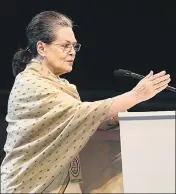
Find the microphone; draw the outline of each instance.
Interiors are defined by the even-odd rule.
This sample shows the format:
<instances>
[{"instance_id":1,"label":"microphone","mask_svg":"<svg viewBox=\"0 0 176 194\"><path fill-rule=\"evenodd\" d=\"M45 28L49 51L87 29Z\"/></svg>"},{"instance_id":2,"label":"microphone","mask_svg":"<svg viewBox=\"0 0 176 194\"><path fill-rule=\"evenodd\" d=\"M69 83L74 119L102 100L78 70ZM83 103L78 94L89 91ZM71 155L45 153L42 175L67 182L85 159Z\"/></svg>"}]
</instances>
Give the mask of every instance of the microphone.
<instances>
[{"instance_id":1,"label":"microphone","mask_svg":"<svg viewBox=\"0 0 176 194\"><path fill-rule=\"evenodd\" d=\"M140 80L144 78L145 76L138 74L132 72L128 70L118 69L120 70L115 70L114 72L114 76L123 76L132 77L136 79L139 79ZM176 88L175 88L171 86L167 86L167 88L166 89L173 92L176 92Z\"/></svg>"}]
</instances>

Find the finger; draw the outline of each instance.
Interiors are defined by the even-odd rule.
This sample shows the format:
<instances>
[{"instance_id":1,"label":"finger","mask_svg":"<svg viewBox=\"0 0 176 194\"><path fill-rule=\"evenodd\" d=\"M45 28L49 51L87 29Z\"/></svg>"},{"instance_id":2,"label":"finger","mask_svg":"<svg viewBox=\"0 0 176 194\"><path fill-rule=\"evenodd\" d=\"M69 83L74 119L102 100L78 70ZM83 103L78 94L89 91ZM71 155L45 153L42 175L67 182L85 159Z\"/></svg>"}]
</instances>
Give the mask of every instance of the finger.
<instances>
[{"instance_id":1,"label":"finger","mask_svg":"<svg viewBox=\"0 0 176 194\"><path fill-rule=\"evenodd\" d=\"M163 76L162 76L154 80L153 79L154 85L155 85L161 82L166 81L170 79L170 75L168 74Z\"/></svg>"},{"instance_id":2,"label":"finger","mask_svg":"<svg viewBox=\"0 0 176 194\"><path fill-rule=\"evenodd\" d=\"M165 85L169 85L167 84L171 81L170 77L169 79L163 81L155 85L154 84L154 89L157 90L159 88L164 86Z\"/></svg>"},{"instance_id":3,"label":"finger","mask_svg":"<svg viewBox=\"0 0 176 194\"><path fill-rule=\"evenodd\" d=\"M156 92L156 94L162 91L167 88L168 84L166 84L160 87L155 90Z\"/></svg>"},{"instance_id":4,"label":"finger","mask_svg":"<svg viewBox=\"0 0 176 194\"><path fill-rule=\"evenodd\" d=\"M153 80L165 75L166 73L166 71L162 71L150 77L150 80L153 81Z\"/></svg>"}]
</instances>

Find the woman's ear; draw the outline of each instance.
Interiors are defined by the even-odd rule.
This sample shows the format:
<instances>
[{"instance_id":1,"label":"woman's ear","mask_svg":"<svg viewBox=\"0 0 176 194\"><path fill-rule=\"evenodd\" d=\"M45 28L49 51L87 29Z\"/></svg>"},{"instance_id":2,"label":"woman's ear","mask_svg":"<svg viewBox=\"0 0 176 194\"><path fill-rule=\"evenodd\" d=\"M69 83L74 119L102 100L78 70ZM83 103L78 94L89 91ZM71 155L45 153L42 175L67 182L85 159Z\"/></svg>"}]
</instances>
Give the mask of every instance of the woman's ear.
<instances>
[{"instance_id":1,"label":"woman's ear","mask_svg":"<svg viewBox=\"0 0 176 194\"><path fill-rule=\"evenodd\" d=\"M40 56L45 57L45 48L46 44L41 41L38 41L36 45L37 51Z\"/></svg>"}]
</instances>

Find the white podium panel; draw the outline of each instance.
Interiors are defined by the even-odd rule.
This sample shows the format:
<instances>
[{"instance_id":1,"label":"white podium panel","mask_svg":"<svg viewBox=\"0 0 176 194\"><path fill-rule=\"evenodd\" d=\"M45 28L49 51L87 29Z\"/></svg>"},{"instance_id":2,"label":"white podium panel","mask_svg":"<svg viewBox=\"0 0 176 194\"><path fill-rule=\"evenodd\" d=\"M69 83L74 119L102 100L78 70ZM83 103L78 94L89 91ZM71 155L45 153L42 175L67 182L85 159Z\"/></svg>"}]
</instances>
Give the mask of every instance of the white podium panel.
<instances>
[{"instance_id":1,"label":"white podium panel","mask_svg":"<svg viewBox=\"0 0 176 194\"><path fill-rule=\"evenodd\" d=\"M175 132L176 122L175 118L176 116L174 111L166 111L162 112L131 112L119 113L120 125L121 151L122 161L123 183L124 193L175 193Z\"/></svg>"}]
</instances>

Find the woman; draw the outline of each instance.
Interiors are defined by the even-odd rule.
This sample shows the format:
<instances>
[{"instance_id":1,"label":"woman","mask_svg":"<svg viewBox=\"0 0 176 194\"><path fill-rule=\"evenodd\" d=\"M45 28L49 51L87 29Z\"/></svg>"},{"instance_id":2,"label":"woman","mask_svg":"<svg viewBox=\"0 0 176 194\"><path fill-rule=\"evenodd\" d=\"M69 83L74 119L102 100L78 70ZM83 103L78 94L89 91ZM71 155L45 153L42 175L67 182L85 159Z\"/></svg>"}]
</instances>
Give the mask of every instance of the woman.
<instances>
[{"instance_id":1,"label":"woman","mask_svg":"<svg viewBox=\"0 0 176 194\"><path fill-rule=\"evenodd\" d=\"M47 193L52 192L59 193L63 193L69 181L68 166L86 144L91 137L102 123L107 121L116 116L119 112L126 111L137 104L151 98L166 88L171 79L164 71L154 75L152 71L130 91L119 96L103 100L92 102L81 102L80 98L75 86L71 84L66 80L59 77L66 73L71 72L76 53L80 49L81 45L77 43L77 41L72 30L73 25L71 20L64 15L51 11L45 11L35 16L29 24L27 30L28 45L27 49L18 51L14 56L13 63L13 72L16 77L14 84L9 97L8 106L8 113L6 117L8 124L7 130L8 134L4 149L6 154L1 167L1 188L3 193Z\"/></svg>"}]
</instances>

